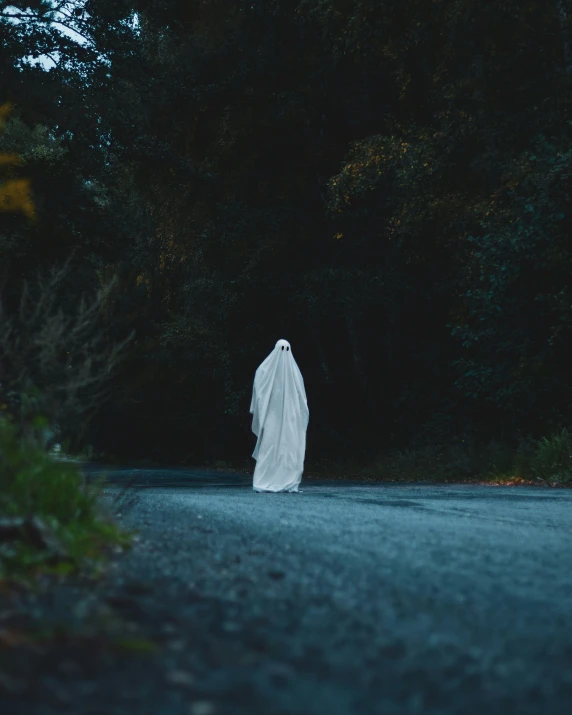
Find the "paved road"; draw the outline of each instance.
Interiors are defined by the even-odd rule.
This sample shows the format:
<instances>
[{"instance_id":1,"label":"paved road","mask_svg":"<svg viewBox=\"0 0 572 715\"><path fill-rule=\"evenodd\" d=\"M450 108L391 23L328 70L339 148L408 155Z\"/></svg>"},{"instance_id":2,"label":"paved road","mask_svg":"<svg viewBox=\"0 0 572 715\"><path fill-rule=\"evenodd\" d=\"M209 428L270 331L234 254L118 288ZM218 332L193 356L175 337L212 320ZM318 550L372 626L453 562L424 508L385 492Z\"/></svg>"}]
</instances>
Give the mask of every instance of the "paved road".
<instances>
[{"instance_id":1,"label":"paved road","mask_svg":"<svg viewBox=\"0 0 572 715\"><path fill-rule=\"evenodd\" d=\"M139 483L149 486L140 492L140 501L125 518L141 531L141 540L122 565L130 575L160 588L162 604L173 616L181 643L169 667L193 674L199 684L194 696L207 700L203 712L243 713L319 715L500 714L568 715L572 710L572 494L570 490L468 486L366 486L346 484L303 484L302 494L257 494L248 489L249 479L219 474L210 490L208 472L193 480L189 473L139 470ZM165 695L164 708L156 714L185 712ZM116 471L113 480L121 483L127 474Z\"/></svg>"},{"instance_id":2,"label":"paved road","mask_svg":"<svg viewBox=\"0 0 572 715\"><path fill-rule=\"evenodd\" d=\"M43 585L23 602L0 603L0 647L0 685L1 715L357 715L569 715L572 711L572 494L570 490L465 486L396 486L304 482L302 494L255 494L247 476L188 470L110 469L109 497L120 494L117 484L137 484L121 504L121 519L140 534L131 552L118 557L112 572L103 581ZM30 619L54 635L29 643L16 637ZM140 652L141 642L160 646L154 653Z\"/></svg>"}]
</instances>

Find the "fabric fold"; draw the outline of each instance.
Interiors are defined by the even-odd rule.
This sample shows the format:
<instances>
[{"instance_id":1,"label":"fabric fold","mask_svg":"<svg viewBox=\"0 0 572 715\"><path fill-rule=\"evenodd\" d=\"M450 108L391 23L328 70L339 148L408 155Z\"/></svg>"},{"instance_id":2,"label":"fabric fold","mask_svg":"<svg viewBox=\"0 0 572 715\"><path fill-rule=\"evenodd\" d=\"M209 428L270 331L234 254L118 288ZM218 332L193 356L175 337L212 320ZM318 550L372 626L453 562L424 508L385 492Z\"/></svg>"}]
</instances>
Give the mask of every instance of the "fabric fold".
<instances>
[{"instance_id":1,"label":"fabric fold","mask_svg":"<svg viewBox=\"0 0 572 715\"><path fill-rule=\"evenodd\" d=\"M250 411L253 415L252 430L258 439L252 456L257 462L253 479L253 490L258 491L278 492L283 491L297 491L302 478L306 443L306 432L309 419L309 413L304 383L301 372L293 356L290 344L285 340L279 340L274 349L258 368L255 375Z\"/></svg>"}]
</instances>

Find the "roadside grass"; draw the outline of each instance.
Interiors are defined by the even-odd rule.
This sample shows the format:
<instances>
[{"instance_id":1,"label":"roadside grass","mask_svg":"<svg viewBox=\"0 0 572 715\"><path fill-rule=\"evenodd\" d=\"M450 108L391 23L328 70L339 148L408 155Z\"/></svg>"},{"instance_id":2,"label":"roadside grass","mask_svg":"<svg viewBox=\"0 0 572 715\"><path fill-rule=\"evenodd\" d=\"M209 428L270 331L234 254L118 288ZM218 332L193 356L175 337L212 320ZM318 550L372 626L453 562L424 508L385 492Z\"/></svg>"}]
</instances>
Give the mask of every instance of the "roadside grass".
<instances>
[{"instance_id":1,"label":"roadside grass","mask_svg":"<svg viewBox=\"0 0 572 715\"><path fill-rule=\"evenodd\" d=\"M451 444L432 444L410 449L386 453L370 460L314 461L307 465L306 474L311 477L329 479L353 479L366 482L381 482L466 483L500 485L572 486L572 433L565 429L539 440L524 440L516 447L494 440L487 443L478 443L468 438L458 440Z\"/></svg>"},{"instance_id":2,"label":"roadside grass","mask_svg":"<svg viewBox=\"0 0 572 715\"><path fill-rule=\"evenodd\" d=\"M112 548L126 548L131 542L131 535L118 527L110 515L105 514L101 502L102 484L86 485L78 468L73 463L57 462L40 447L20 438L13 426L5 418L0 421L0 580L12 578L27 579L42 573L65 575L81 569L95 573L104 566L106 557Z\"/></svg>"}]
</instances>

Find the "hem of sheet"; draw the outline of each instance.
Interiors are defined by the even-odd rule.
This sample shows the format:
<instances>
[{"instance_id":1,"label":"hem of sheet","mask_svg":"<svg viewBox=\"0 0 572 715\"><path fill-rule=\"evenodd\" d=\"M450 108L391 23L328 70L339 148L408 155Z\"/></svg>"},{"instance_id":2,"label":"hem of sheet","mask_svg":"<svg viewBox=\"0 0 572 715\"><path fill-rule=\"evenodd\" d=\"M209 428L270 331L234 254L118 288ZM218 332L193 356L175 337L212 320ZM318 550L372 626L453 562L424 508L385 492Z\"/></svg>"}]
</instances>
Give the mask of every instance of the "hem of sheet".
<instances>
[{"instance_id":1,"label":"hem of sheet","mask_svg":"<svg viewBox=\"0 0 572 715\"><path fill-rule=\"evenodd\" d=\"M270 489L265 489L253 487L253 491L260 493L278 493L282 492L297 493L301 491L296 487L281 489L274 490Z\"/></svg>"}]
</instances>

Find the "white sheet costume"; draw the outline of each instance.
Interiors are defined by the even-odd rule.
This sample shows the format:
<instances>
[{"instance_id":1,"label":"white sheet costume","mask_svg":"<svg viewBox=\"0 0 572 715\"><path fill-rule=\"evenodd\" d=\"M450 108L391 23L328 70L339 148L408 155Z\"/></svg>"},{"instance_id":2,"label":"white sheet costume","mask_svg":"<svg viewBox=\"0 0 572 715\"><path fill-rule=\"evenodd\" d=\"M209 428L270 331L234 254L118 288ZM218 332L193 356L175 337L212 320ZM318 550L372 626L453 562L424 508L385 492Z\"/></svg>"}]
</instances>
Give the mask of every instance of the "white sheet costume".
<instances>
[{"instance_id":1,"label":"white sheet costume","mask_svg":"<svg viewBox=\"0 0 572 715\"><path fill-rule=\"evenodd\" d=\"M257 460L253 480L253 490L260 492L297 491L302 478L306 444L306 432L309 418L309 414L303 378L294 358L289 343L285 340L279 340L271 354L266 358L256 371L250 411L253 415L252 430L258 439L252 456Z\"/></svg>"}]
</instances>

